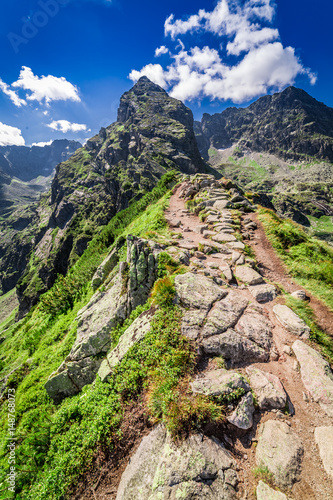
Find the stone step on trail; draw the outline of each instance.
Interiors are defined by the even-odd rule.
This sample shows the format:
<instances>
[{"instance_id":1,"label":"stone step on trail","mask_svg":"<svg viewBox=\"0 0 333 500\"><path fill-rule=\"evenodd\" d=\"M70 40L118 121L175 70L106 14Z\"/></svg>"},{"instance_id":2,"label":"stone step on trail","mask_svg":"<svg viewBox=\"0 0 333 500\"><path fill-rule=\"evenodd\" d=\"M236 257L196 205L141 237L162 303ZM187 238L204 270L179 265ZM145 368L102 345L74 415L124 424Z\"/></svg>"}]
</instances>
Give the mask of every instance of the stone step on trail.
<instances>
[{"instance_id":1,"label":"stone step on trail","mask_svg":"<svg viewBox=\"0 0 333 500\"><path fill-rule=\"evenodd\" d=\"M262 284L257 285L248 287L250 292L257 302L262 303L266 303L272 301L278 296L278 292L275 286L274 285L266 284Z\"/></svg>"},{"instance_id":2,"label":"stone step on trail","mask_svg":"<svg viewBox=\"0 0 333 500\"><path fill-rule=\"evenodd\" d=\"M228 395L237 390L238 389L244 389L245 392L249 392L251 388L244 376L236 371L223 369L219 369L205 372L203 376L199 376L191 383L192 391L195 393L203 394L209 396L215 396Z\"/></svg>"},{"instance_id":3,"label":"stone step on trail","mask_svg":"<svg viewBox=\"0 0 333 500\"><path fill-rule=\"evenodd\" d=\"M314 433L316 444L318 445L319 451L320 456L323 463L324 468L326 472L331 478L333 481L333 426L322 426L316 428Z\"/></svg>"},{"instance_id":4,"label":"stone step on trail","mask_svg":"<svg viewBox=\"0 0 333 500\"><path fill-rule=\"evenodd\" d=\"M247 374L248 374L251 386L255 394L258 405L261 410L281 409L285 408L287 401L287 395L278 377L272 374L263 371L255 367L251 366L246 369Z\"/></svg>"},{"instance_id":5,"label":"stone step on trail","mask_svg":"<svg viewBox=\"0 0 333 500\"><path fill-rule=\"evenodd\" d=\"M217 242L220 243L235 242L237 241L236 237L232 234L227 233L223 232L216 235L212 236L212 240Z\"/></svg>"},{"instance_id":6,"label":"stone step on trail","mask_svg":"<svg viewBox=\"0 0 333 500\"><path fill-rule=\"evenodd\" d=\"M265 483L264 482L260 480L256 489L256 496L257 500L288 500L288 497L283 493L279 491L273 489Z\"/></svg>"},{"instance_id":7,"label":"stone step on trail","mask_svg":"<svg viewBox=\"0 0 333 500\"><path fill-rule=\"evenodd\" d=\"M234 272L236 278L246 284L251 286L252 285L257 285L265 282L262 276L256 271L247 265L242 265L240 266L236 266L236 268Z\"/></svg>"}]
</instances>

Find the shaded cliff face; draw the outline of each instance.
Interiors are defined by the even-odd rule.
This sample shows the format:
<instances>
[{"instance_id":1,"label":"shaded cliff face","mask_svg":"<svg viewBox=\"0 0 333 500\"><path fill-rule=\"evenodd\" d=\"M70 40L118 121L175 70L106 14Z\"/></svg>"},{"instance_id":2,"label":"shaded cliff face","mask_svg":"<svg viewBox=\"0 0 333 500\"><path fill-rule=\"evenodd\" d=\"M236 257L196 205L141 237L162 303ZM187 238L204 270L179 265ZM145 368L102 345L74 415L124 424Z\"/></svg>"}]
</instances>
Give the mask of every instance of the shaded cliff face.
<instances>
[{"instance_id":1,"label":"shaded cliff face","mask_svg":"<svg viewBox=\"0 0 333 500\"><path fill-rule=\"evenodd\" d=\"M11 245L10 254L5 250L0 263L0 270L9 265L20 250L20 238L28 238L30 247L29 261L24 273L19 282L17 289L20 302L20 315L24 314L36 301L39 295L52 285L58 273L64 274L82 253L99 226L106 224L117 212L127 207L132 200L136 200L155 186L162 175L169 170L177 170L184 173L195 173L208 168L201 158L193 130L193 113L179 101L169 97L164 90L143 77L134 87L121 98L117 122L100 130L99 134L90 139L84 148L79 149L69 160L58 165L50 192L43 195L37 207L34 219L18 237L15 250ZM2 285L5 292L7 286Z\"/></svg>"},{"instance_id":2,"label":"shaded cliff face","mask_svg":"<svg viewBox=\"0 0 333 500\"><path fill-rule=\"evenodd\" d=\"M308 157L315 157L322 160L333 162L333 109L319 102L304 91L293 87L289 87L281 93L262 97L247 108L228 108L221 113L212 115L204 114L201 123L196 122L196 132L202 152L207 154L209 146L219 149L228 148L237 142L241 148L245 147L255 151L262 151L277 155L284 159L302 160Z\"/></svg>"}]
</instances>

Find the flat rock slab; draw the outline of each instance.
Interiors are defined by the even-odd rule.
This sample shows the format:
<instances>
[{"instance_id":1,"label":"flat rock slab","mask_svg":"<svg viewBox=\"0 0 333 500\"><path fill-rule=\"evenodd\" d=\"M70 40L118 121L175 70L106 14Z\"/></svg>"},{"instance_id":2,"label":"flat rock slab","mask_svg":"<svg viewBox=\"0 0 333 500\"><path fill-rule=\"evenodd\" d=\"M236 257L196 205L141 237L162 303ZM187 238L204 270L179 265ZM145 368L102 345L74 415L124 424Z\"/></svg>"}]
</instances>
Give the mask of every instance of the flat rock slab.
<instances>
[{"instance_id":1,"label":"flat rock slab","mask_svg":"<svg viewBox=\"0 0 333 500\"><path fill-rule=\"evenodd\" d=\"M249 376L251 386L255 394L260 409L281 409L285 407L287 402L287 396L279 378L274 375L251 366L246 369Z\"/></svg>"},{"instance_id":2,"label":"flat rock slab","mask_svg":"<svg viewBox=\"0 0 333 500\"><path fill-rule=\"evenodd\" d=\"M242 375L234 371L230 371L223 369L216 370L213 370L206 373L200 378L196 378L191 384L192 392L212 396L226 395L230 394L236 390L241 388L245 390L245 392L249 392L251 389L250 385Z\"/></svg>"},{"instance_id":3,"label":"flat rock slab","mask_svg":"<svg viewBox=\"0 0 333 500\"><path fill-rule=\"evenodd\" d=\"M232 234L222 232L214 236L212 236L213 241L215 241L219 243L234 242L238 241L237 240L236 237Z\"/></svg>"},{"instance_id":4,"label":"flat rock slab","mask_svg":"<svg viewBox=\"0 0 333 500\"><path fill-rule=\"evenodd\" d=\"M242 315L248 304L248 300L242 296L239 292L232 291L223 299L216 303L214 307L208 315L203 331L203 337L207 337L225 332L229 328L234 326Z\"/></svg>"},{"instance_id":5,"label":"flat rock slab","mask_svg":"<svg viewBox=\"0 0 333 500\"><path fill-rule=\"evenodd\" d=\"M179 301L183 307L187 307L205 310L209 310L212 304L221 298L226 296L227 292L214 283L211 279L197 274L189 273L184 273L186 274L176 276L175 281L176 294Z\"/></svg>"},{"instance_id":6,"label":"flat rock slab","mask_svg":"<svg viewBox=\"0 0 333 500\"><path fill-rule=\"evenodd\" d=\"M100 366L98 373L102 381L105 381L111 374L114 367L119 364L133 345L143 339L150 329L152 324L150 323L154 313L151 309L142 313L126 330L120 338L118 344L107 356Z\"/></svg>"},{"instance_id":7,"label":"flat rock slab","mask_svg":"<svg viewBox=\"0 0 333 500\"><path fill-rule=\"evenodd\" d=\"M201 245L205 247L208 247L213 250L217 249L218 250L221 252L226 253L226 254L231 253L229 249L226 246L214 241L205 239L207 240L201 240L199 243L199 245Z\"/></svg>"},{"instance_id":8,"label":"flat rock slab","mask_svg":"<svg viewBox=\"0 0 333 500\"><path fill-rule=\"evenodd\" d=\"M208 223L211 223L220 222L220 217L218 216L213 215L209 215L206 219L207 224Z\"/></svg>"},{"instance_id":9,"label":"flat rock slab","mask_svg":"<svg viewBox=\"0 0 333 500\"><path fill-rule=\"evenodd\" d=\"M231 329L224 333L206 338L202 341L202 346L204 353L210 356L222 356L228 365L233 366L246 363L255 362L265 362L269 360L269 353L260 347L255 343L243 337L235 331Z\"/></svg>"},{"instance_id":10,"label":"flat rock slab","mask_svg":"<svg viewBox=\"0 0 333 500\"><path fill-rule=\"evenodd\" d=\"M204 232L202 231L208 230L208 225L204 224L206 225L199 225L194 228L194 232L201 234Z\"/></svg>"},{"instance_id":11,"label":"flat rock slab","mask_svg":"<svg viewBox=\"0 0 333 500\"><path fill-rule=\"evenodd\" d=\"M205 230L204 232L203 230L203 234L202 232L204 238L208 238L212 236L215 236L217 233L215 231Z\"/></svg>"},{"instance_id":12,"label":"flat rock slab","mask_svg":"<svg viewBox=\"0 0 333 500\"><path fill-rule=\"evenodd\" d=\"M269 420L260 425L258 436L258 444L256 450L256 459L257 465L267 467L269 471L273 474L275 482L280 488L291 488L293 484L299 477L301 470L301 463L303 455L303 446L297 434L284 422L276 420Z\"/></svg>"},{"instance_id":13,"label":"flat rock slab","mask_svg":"<svg viewBox=\"0 0 333 500\"><path fill-rule=\"evenodd\" d=\"M222 210L228 208L230 205L230 201L225 199L221 199L214 202L213 207L219 210Z\"/></svg>"},{"instance_id":14,"label":"flat rock slab","mask_svg":"<svg viewBox=\"0 0 333 500\"><path fill-rule=\"evenodd\" d=\"M193 242L193 243L182 240L178 240L174 243L177 243L179 247L188 250L197 250L198 248L197 244Z\"/></svg>"},{"instance_id":15,"label":"flat rock slab","mask_svg":"<svg viewBox=\"0 0 333 500\"><path fill-rule=\"evenodd\" d=\"M259 483L256 490L256 496L257 500L288 500L288 498L284 493L275 490L262 481L259 481Z\"/></svg>"},{"instance_id":16,"label":"flat rock slab","mask_svg":"<svg viewBox=\"0 0 333 500\"><path fill-rule=\"evenodd\" d=\"M272 345L272 326L269 320L266 319L264 315L254 310L250 306L243 315L238 322L235 328L235 330L243 336L254 342L266 351L270 352Z\"/></svg>"},{"instance_id":17,"label":"flat rock slab","mask_svg":"<svg viewBox=\"0 0 333 500\"><path fill-rule=\"evenodd\" d=\"M253 427L253 414L255 410L253 402L253 397L251 392L249 392L242 397L233 413L227 417L228 422L240 429L247 430Z\"/></svg>"},{"instance_id":18,"label":"flat rock slab","mask_svg":"<svg viewBox=\"0 0 333 500\"><path fill-rule=\"evenodd\" d=\"M329 426L325 427L323 426L315 428L315 440L318 446L321 459L323 463L324 468L327 474L333 479L333 426Z\"/></svg>"},{"instance_id":19,"label":"flat rock slab","mask_svg":"<svg viewBox=\"0 0 333 500\"><path fill-rule=\"evenodd\" d=\"M250 285L249 290L252 296L260 303L265 303L269 302L273 300L277 297L278 293L276 287L272 285L268 284L261 284L263 285L259 285L251 286Z\"/></svg>"},{"instance_id":20,"label":"flat rock slab","mask_svg":"<svg viewBox=\"0 0 333 500\"><path fill-rule=\"evenodd\" d=\"M261 275L256 271L250 267L246 265L242 265L240 266L236 266L234 273L237 279L249 285L257 285L263 283L264 281Z\"/></svg>"},{"instance_id":21,"label":"flat rock slab","mask_svg":"<svg viewBox=\"0 0 333 500\"><path fill-rule=\"evenodd\" d=\"M311 395L314 401L318 403L328 416L333 417L333 374L329 364L319 353L303 342L297 339L292 346L292 348L300 365L300 368L302 380L305 387Z\"/></svg>"},{"instance_id":22,"label":"flat rock slab","mask_svg":"<svg viewBox=\"0 0 333 500\"><path fill-rule=\"evenodd\" d=\"M274 306L273 311L276 317L281 324L290 332L295 335L300 336L304 338L309 338L310 333L310 329L303 320L288 307L285 305L278 304Z\"/></svg>"},{"instance_id":23,"label":"flat rock slab","mask_svg":"<svg viewBox=\"0 0 333 500\"><path fill-rule=\"evenodd\" d=\"M176 445L161 425L151 432L148 436L144 437L123 474L118 488L116 500L154 500L171 499L188 500L196 498L206 500L235 500L237 496L235 489L238 483L237 466L231 455L216 438L210 438L195 434Z\"/></svg>"}]
</instances>

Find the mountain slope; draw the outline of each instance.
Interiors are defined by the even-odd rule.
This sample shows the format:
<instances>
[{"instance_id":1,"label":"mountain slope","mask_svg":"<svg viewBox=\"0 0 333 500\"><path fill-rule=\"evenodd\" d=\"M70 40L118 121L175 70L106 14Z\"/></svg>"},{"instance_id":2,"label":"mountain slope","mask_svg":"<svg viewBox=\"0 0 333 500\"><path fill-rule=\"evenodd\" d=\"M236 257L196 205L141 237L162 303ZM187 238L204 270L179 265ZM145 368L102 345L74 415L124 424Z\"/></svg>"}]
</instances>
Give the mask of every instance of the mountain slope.
<instances>
[{"instance_id":1,"label":"mountain slope","mask_svg":"<svg viewBox=\"0 0 333 500\"><path fill-rule=\"evenodd\" d=\"M161 88L143 76L134 87L121 98L117 122L100 130L99 134L90 139L84 148L79 149L69 160L58 165L50 192L42 197L37 207L34 220L18 235L14 245L10 243L3 252L0 267L0 271L12 267L22 248L21 242L29 248L30 253L28 265L18 284L18 295L20 302L20 315L24 314L36 301L38 296L52 285L58 273L64 274L83 252L99 226L104 225L119 211L128 207L131 201L139 199L153 188L164 173L173 169L188 174L208 169L201 157L194 137L192 112L182 103L172 98ZM3 283L3 291L7 291Z\"/></svg>"},{"instance_id":2,"label":"mountain slope","mask_svg":"<svg viewBox=\"0 0 333 500\"><path fill-rule=\"evenodd\" d=\"M228 148L237 142L240 148L248 148L254 151L262 151L277 155L284 159L300 160L310 157L333 162L333 109L318 101L301 89L290 87L280 93L262 97L245 109L241 108L228 108L221 113L212 115L204 114L200 124L196 121L196 132L199 136L200 148L207 153L210 146L218 149Z\"/></svg>"}]
</instances>

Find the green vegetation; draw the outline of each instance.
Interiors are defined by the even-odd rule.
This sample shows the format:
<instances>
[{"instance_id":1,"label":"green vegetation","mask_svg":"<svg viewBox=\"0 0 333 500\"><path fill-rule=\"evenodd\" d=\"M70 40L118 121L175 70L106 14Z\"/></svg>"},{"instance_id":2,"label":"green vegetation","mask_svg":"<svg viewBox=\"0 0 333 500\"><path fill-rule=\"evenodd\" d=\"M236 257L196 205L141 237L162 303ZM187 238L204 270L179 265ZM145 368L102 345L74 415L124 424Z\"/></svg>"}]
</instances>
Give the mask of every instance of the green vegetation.
<instances>
[{"instance_id":1,"label":"green vegetation","mask_svg":"<svg viewBox=\"0 0 333 500\"><path fill-rule=\"evenodd\" d=\"M261 480L268 484L272 486L274 486L274 476L269 470L267 466L258 466L260 467L256 467L253 471L254 476L258 481Z\"/></svg>"},{"instance_id":2,"label":"green vegetation","mask_svg":"<svg viewBox=\"0 0 333 500\"><path fill-rule=\"evenodd\" d=\"M281 219L272 211L262 208L259 212L259 218L263 224L267 235L274 248L285 263L290 273L298 283L324 302L333 311L333 296L332 292L333 284L333 249L327 244L314 238L309 236L300 226L288 219Z\"/></svg>"}]
</instances>

